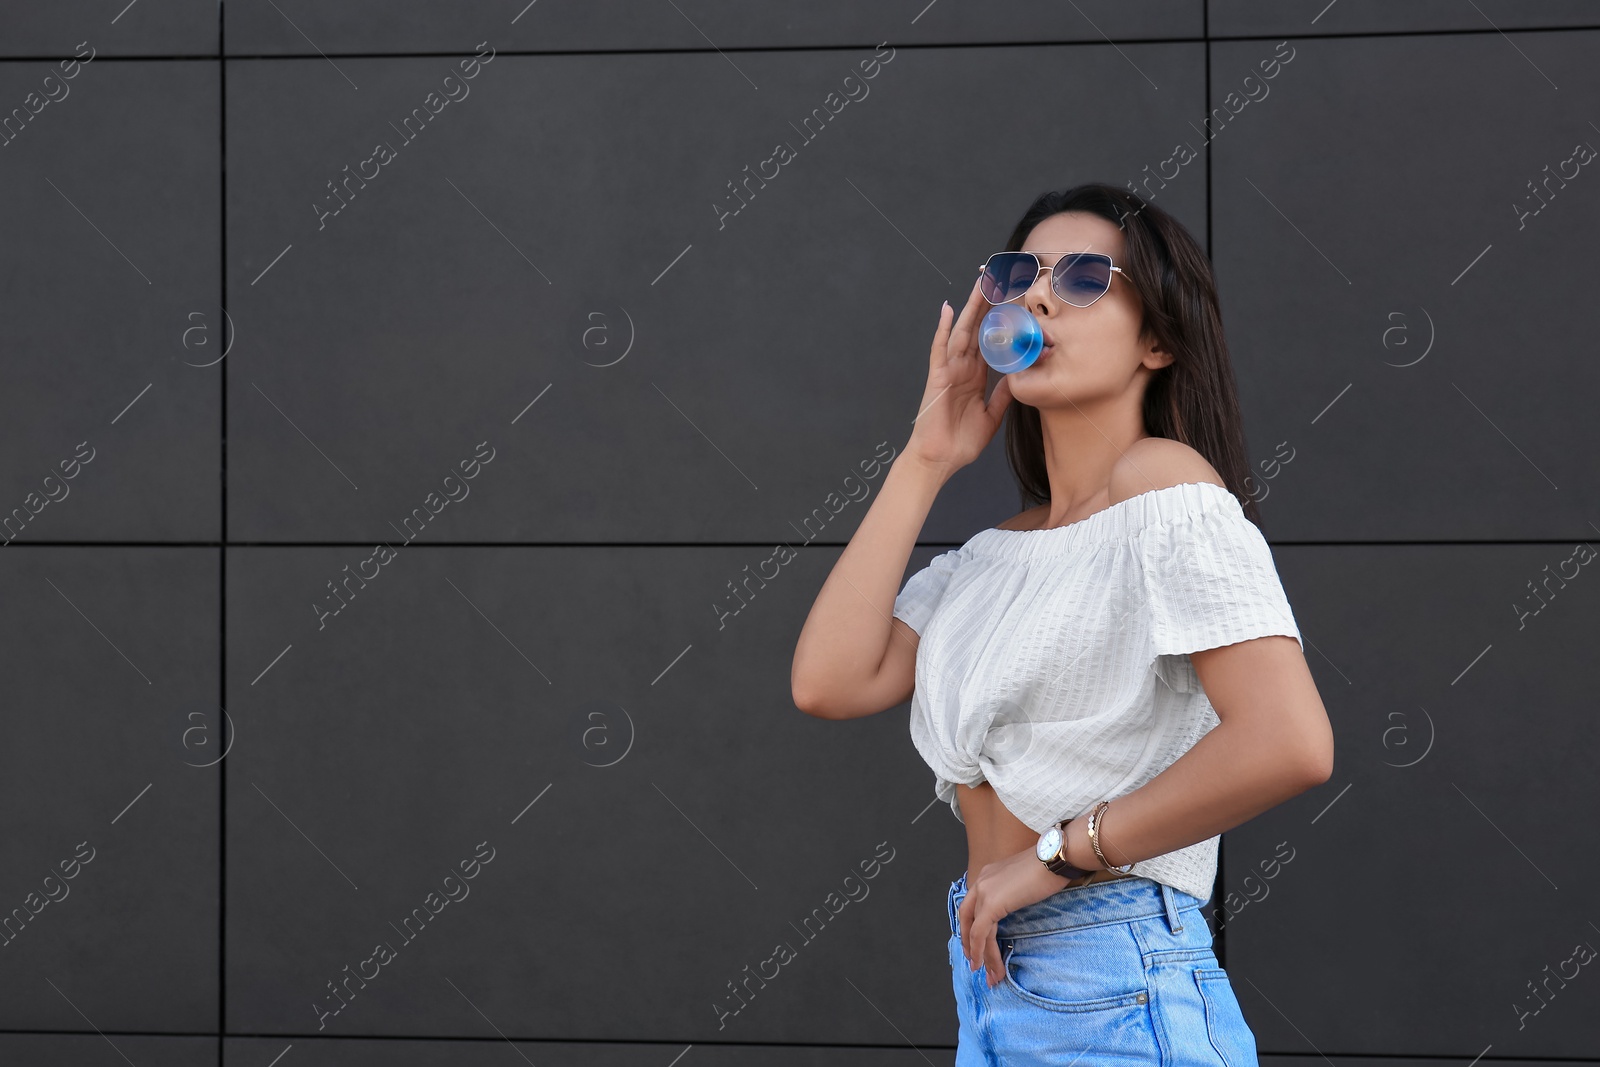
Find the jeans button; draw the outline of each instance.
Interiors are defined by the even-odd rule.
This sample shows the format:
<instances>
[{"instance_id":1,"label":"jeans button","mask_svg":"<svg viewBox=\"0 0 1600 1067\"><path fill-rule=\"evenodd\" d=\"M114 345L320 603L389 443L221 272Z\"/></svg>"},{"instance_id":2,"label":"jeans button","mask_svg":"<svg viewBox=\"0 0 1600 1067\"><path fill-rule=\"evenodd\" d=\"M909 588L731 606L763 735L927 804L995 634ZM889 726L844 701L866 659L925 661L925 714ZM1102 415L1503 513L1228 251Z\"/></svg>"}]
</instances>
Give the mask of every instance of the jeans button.
<instances>
[{"instance_id":1,"label":"jeans button","mask_svg":"<svg viewBox=\"0 0 1600 1067\"><path fill-rule=\"evenodd\" d=\"M1142 1004L1146 1003L1148 998L1146 993L1140 992L1136 998L1137 1003Z\"/></svg>"}]
</instances>

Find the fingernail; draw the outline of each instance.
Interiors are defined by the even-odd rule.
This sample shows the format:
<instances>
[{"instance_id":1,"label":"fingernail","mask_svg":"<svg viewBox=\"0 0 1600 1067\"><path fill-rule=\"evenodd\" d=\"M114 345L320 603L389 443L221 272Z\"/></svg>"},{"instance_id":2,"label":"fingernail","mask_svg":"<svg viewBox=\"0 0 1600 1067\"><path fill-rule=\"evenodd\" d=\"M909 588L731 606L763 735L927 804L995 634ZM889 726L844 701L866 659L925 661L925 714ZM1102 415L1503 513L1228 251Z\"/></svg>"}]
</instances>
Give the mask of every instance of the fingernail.
<instances>
[{"instance_id":1,"label":"fingernail","mask_svg":"<svg viewBox=\"0 0 1600 1067\"><path fill-rule=\"evenodd\" d=\"M950 307L947 299L942 303L941 312L942 314L943 309Z\"/></svg>"}]
</instances>

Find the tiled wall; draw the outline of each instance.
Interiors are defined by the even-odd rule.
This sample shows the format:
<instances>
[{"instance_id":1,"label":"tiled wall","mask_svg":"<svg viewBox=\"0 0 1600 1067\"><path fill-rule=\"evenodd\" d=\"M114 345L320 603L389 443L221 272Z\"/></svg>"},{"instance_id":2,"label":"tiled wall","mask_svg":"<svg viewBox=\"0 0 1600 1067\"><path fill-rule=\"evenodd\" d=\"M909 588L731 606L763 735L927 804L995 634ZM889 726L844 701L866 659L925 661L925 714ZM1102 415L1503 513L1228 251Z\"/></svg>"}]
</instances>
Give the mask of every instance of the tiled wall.
<instances>
[{"instance_id":1,"label":"tiled wall","mask_svg":"<svg viewBox=\"0 0 1600 1067\"><path fill-rule=\"evenodd\" d=\"M1199 0L957 3L555 0L441 4L408 0L67 0L0 8L0 270L4 270L0 584L8 736L0 763L0 1064L951 1064L955 1039L943 897L966 852L906 734L905 707L845 724L806 717L791 703L789 661L810 604L910 431L941 299L963 303L974 271L1038 192L1092 180L1136 184L1200 236L1215 261L1262 515L1339 743L1332 780L1228 834L1209 919L1265 1063L1600 1062L1600 981L1581 965L1597 943L1596 702L1582 672L1600 636L1600 580L1586 571L1600 527L1594 316L1600 183L1585 167L1600 140L1600 12L1588 3ZM999 439L941 495L910 566L1017 510ZM757 996L734 997L781 941L797 951Z\"/></svg>"}]
</instances>

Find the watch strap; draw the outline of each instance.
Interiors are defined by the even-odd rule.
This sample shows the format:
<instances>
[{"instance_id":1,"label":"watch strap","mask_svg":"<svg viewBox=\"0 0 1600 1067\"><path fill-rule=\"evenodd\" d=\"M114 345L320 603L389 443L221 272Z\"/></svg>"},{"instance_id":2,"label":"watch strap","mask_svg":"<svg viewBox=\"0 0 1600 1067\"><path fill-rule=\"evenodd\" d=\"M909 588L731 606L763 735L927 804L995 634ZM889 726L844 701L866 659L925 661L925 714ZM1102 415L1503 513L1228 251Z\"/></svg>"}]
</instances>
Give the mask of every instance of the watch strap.
<instances>
[{"instance_id":1,"label":"watch strap","mask_svg":"<svg viewBox=\"0 0 1600 1067\"><path fill-rule=\"evenodd\" d=\"M1073 888L1086 883L1094 877L1096 872L1075 866L1066 859L1064 854L1067 838L1066 827L1071 820L1065 820L1057 825L1062 839L1056 855L1042 861L1045 867L1052 873L1070 879L1065 888Z\"/></svg>"}]
</instances>

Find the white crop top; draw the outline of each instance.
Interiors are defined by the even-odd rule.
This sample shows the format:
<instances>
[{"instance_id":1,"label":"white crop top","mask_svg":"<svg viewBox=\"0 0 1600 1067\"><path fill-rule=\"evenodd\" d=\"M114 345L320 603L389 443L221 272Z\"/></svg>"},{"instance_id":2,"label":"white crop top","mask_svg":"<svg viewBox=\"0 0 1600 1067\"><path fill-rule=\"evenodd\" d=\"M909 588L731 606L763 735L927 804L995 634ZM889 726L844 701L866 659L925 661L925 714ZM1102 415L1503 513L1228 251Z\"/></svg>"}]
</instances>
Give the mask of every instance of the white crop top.
<instances>
[{"instance_id":1,"label":"white crop top","mask_svg":"<svg viewBox=\"0 0 1600 1067\"><path fill-rule=\"evenodd\" d=\"M914 746L937 776L935 792L962 821L955 786L989 781L1004 806L1035 832L1136 789L1167 768L1219 722L1187 654L1272 634L1302 639L1266 541L1230 490L1211 482L1189 482L1146 491L1065 526L1036 530L984 529L911 576L895 600L893 614L920 634L909 723ZM1215 879L1218 835L1204 841L1138 862L1132 871L1207 901Z\"/></svg>"}]
</instances>

